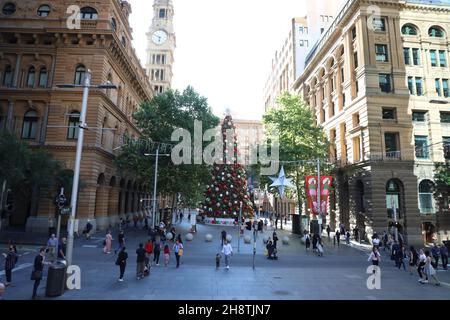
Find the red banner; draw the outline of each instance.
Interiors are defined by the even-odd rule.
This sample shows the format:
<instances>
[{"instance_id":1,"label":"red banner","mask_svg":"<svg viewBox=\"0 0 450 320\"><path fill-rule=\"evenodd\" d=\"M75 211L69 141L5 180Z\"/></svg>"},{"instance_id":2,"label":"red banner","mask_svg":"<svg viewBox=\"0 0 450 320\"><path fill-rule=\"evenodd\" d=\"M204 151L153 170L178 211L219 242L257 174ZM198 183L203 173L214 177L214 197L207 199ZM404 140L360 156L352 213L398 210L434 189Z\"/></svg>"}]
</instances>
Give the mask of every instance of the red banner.
<instances>
[{"instance_id":1,"label":"red banner","mask_svg":"<svg viewBox=\"0 0 450 320\"><path fill-rule=\"evenodd\" d=\"M317 176L305 176L305 187L307 199L307 204L310 209L312 214L316 215L319 213L318 200L318 185L317 180L318 182ZM332 184L332 176L321 176L320 183L320 193L321 211L323 215L327 215L328 203L330 191Z\"/></svg>"}]
</instances>

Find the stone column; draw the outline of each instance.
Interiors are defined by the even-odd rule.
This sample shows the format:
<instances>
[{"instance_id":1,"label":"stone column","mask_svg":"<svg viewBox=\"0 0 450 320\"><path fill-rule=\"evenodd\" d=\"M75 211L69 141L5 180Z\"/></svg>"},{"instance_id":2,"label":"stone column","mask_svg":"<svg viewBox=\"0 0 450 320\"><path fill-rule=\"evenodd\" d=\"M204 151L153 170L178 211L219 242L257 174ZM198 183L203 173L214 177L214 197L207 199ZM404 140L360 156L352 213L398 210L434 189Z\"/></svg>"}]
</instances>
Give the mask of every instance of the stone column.
<instances>
[{"instance_id":1,"label":"stone column","mask_svg":"<svg viewBox=\"0 0 450 320\"><path fill-rule=\"evenodd\" d=\"M115 226L119 220L119 212L118 201L120 194L120 188L116 187L110 187L109 191L108 202L108 212L109 222L110 226Z\"/></svg>"},{"instance_id":2,"label":"stone column","mask_svg":"<svg viewBox=\"0 0 450 320\"><path fill-rule=\"evenodd\" d=\"M13 133L14 129L14 104L13 100L8 100L8 107L6 125L6 131L9 133Z\"/></svg>"},{"instance_id":3,"label":"stone column","mask_svg":"<svg viewBox=\"0 0 450 320\"><path fill-rule=\"evenodd\" d=\"M20 74L20 69L22 54L18 54L17 56L16 65L14 72L13 85L14 88L17 88L18 86L18 81Z\"/></svg>"},{"instance_id":4,"label":"stone column","mask_svg":"<svg viewBox=\"0 0 450 320\"><path fill-rule=\"evenodd\" d=\"M108 187L102 185L97 188L96 196L95 219L96 217L97 226L99 230L105 230L110 227L109 226L108 212L109 194L109 189L112 187Z\"/></svg>"}]
</instances>

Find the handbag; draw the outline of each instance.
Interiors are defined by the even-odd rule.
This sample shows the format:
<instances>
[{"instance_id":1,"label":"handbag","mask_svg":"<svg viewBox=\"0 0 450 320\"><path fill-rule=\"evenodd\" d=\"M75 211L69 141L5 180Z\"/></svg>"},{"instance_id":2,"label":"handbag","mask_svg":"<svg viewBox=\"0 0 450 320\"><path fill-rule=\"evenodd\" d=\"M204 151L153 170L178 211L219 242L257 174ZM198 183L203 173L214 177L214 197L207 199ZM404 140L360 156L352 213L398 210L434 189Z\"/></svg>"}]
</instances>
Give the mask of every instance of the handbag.
<instances>
[{"instance_id":1,"label":"handbag","mask_svg":"<svg viewBox=\"0 0 450 320\"><path fill-rule=\"evenodd\" d=\"M183 250L181 247L178 252L178 256L181 256L179 257L183 256Z\"/></svg>"},{"instance_id":2,"label":"handbag","mask_svg":"<svg viewBox=\"0 0 450 320\"><path fill-rule=\"evenodd\" d=\"M42 271L34 270L33 270L31 274L31 280L41 280L42 278Z\"/></svg>"}]
</instances>

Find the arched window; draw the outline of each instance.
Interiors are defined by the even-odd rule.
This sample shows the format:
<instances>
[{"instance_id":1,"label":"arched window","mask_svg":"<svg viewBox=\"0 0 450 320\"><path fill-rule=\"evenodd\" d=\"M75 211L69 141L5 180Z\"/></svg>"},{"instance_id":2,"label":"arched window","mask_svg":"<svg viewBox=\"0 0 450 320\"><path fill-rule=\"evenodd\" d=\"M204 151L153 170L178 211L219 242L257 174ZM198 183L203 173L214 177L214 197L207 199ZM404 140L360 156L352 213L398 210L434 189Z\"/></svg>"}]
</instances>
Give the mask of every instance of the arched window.
<instances>
[{"instance_id":1,"label":"arched window","mask_svg":"<svg viewBox=\"0 0 450 320\"><path fill-rule=\"evenodd\" d=\"M94 20L98 18L98 13L96 9L86 6L88 7L85 7L81 8L80 12L81 16L81 19L89 19Z\"/></svg>"},{"instance_id":2,"label":"arched window","mask_svg":"<svg viewBox=\"0 0 450 320\"><path fill-rule=\"evenodd\" d=\"M35 67L31 66L28 70L27 79L27 87L34 87L35 80L35 76L36 70L35 72Z\"/></svg>"},{"instance_id":3,"label":"arched window","mask_svg":"<svg viewBox=\"0 0 450 320\"><path fill-rule=\"evenodd\" d=\"M417 28L413 25L409 24L405 24L402 28L402 30L401 30L403 35L414 35L414 36L418 34Z\"/></svg>"},{"instance_id":4,"label":"arched window","mask_svg":"<svg viewBox=\"0 0 450 320\"><path fill-rule=\"evenodd\" d=\"M80 65L76 67L74 83L76 85L83 85L84 83L85 76L86 72L86 69L84 65Z\"/></svg>"},{"instance_id":5,"label":"arched window","mask_svg":"<svg viewBox=\"0 0 450 320\"><path fill-rule=\"evenodd\" d=\"M69 114L69 119L68 126L69 126L67 134L67 139L69 139L73 140L78 138L79 126L80 119L80 115L78 111L72 111L70 115Z\"/></svg>"},{"instance_id":6,"label":"arched window","mask_svg":"<svg viewBox=\"0 0 450 320\"><path fill-rule=\"evenodd\" d=\"M12 67L10 66L6 66L4 71L3 78L3 85L6 86L12 86L12 75L13 77Z\"/></svg>"},{"instance_id":7,"label":"arched window","mask_svg":"<svg viewBox=\"0 0 450 320\"><path fill-rule=\"evenodd\" d=\"M45 88L46 86L47 88L48 73L46 68L44 67L42 68L41 69L39 75L39 87Z\"/></svg>"},{"instance_id":8,"label":"arched window","mask_svg":"<svg viewBox=\"0 0 450 320\"><path fill-rule=\"evenodd\" d=\"M38 116L36 111L33 110L29 110L31 111L26 112L24 116L23 122L22 135L21 134L22 139L36 139L38 120Z\"/></svg>"},{"instance_id":9,"label":"arched window","mask_svg":"<svg viewBox=\"0 0 450 320\"><path fill-rule=\"evenodd\" d=\"M386 203L387 213L389 218L394 218L394 213L396 214L397 218L401 218L400 203L401 191L400 186L397 180L396 179L392 179L387 182L386 187Z\"/></svg>"},{"instance_id":10,"label":"arched window","mask_svg":"<svg viewBox=\"0 0 450 320\"><path fill-rule=\"evenodd\" d=\"M37 13L37 15L41 17L47 17L49 14L51 10L50 6L48 5L42 5L38 8Z\"/></svg>"},{"instance_id":11,"label":"arched window","mask_svg":"<svg viewBox=\"0 0 450 320\"><path fill-rule=\"evenodd\" d=\"M440 38L444 37L444 32L442 28L437 26L434 26L429 29L428 33L430 37L435 37Z\"/></svg>"},{"instance_id":12,"label":"arched window","mask_svg":"<svg viewBox=\"0 0 450 320\"><path fill-rule=\"evenodd\" d=\"M430 213L434 213L435 211L433 198L434 188L434 184L432 181L428 180L422 180L419 185L419 208L421 213L425 214Z\"/></svg>"},{"instance_id":13,"label":"arched window","mask_svg":"<svg viewBox=\"0 0 450 320\"><path fill-rule=\"evenodd\" d=\"M123 46L126 47L127 43L125 36L122 36L121 41Z\"/></svg>"}]
</instances>

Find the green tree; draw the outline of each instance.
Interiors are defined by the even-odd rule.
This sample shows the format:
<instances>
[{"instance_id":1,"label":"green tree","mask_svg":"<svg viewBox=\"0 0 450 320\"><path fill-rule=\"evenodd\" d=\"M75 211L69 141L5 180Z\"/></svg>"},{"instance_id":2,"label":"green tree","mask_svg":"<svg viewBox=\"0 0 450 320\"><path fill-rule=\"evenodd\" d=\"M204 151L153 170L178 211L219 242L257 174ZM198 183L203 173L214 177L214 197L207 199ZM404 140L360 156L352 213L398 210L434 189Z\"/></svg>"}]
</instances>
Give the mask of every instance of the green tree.
<instances>
[{"instance_id":1,"label":"green tree","mask_svg":"<svg viewBox=\"0 0 450 320\"><path fill-rule=\"evenodd\" d=\"M316 120L310 108L301 101L300 97L286 92L281 95L277 100L279 108L275 109L271 109L264 115L263 120L268 129L269 136L278 135L280 147L280 161L293 161L323 159L327 156L328 150L328 143L324 132L321 127L316 124ZM315 163L290 164L286 163L284 167L286 175L293 178L293 181L296 186L296 194L300 215L304 197L304 175L317 174ZM321 168L322 174L328 173L330 169L323 165ZM262 182L269 184L271 183L266 176Z\"/></svg>"},{"instance_id":2,"label":"green tree","mask_svg":"<svg viewBox=\"0 0 450 320\"><path fill-rule=\"evenodd\" d=\"M14 195L29 201L31 214L36 212L40 197L51 197L55 196L58 176L61 170L61 164L48 152L41 149L32 149L26 144L18 140L15 136L8 134L1 134L0 139L0 181L6 181L9 189L11 189Z\"/></svg>"},{"instance_id":3,"label":"green tree","mask_svg":"<svg viewBox=\"0 0 450 320\"><path fill-rule=\"evenodd\" d=\"M186 130L191 134L193 147L194 139L194 120L201 121L203 134L207 129L215 128L219 123L219 119L214 116L206 98L199 95L192 87L188 87L182 92L169 90L162 94L156 96L150 101L143 103L139 111L133 115L137 125L142 134L139 143L125 143L116 161L118 168L122 171L133 175L142 181L153 181L155 156L144 157L145 153L154 154L156 149L154 142L164 143L173 145L178 143L170 140L175 129L181 128ZM190 155L191 164L174 165L170 157L160 157L158 168L158 193L175 196L177 193L181 193L183 203L190 206L197 206L202 199L203 187L209 182L210 172L210 167L204 164L193 164L194 155ZM171 153L170 148L158 146L161 153Z\"/></svg>"}]
</instances>

